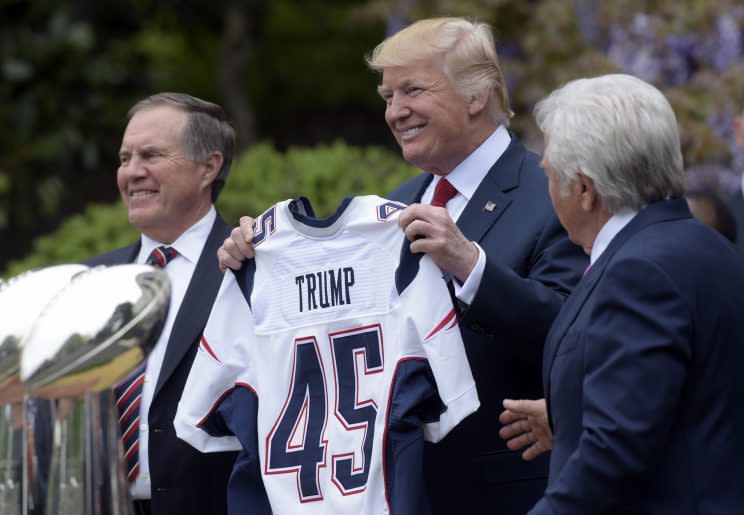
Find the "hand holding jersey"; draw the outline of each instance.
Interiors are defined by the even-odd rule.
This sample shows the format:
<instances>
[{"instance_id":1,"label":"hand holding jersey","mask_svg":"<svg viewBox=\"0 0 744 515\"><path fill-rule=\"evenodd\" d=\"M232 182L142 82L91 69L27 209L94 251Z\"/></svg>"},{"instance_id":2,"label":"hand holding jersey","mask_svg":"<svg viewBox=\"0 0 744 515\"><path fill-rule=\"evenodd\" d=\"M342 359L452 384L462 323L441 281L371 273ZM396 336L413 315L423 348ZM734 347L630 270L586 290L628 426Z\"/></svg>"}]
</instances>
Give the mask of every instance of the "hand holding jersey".
<instances>
[{"instance_id":1,"label":"hand holding jersey","mask_svg":"<svg viewBox=\"0 0 744 515\"><path fill-rule=\"evenodd\" d=\"M414 204L404 209L399 218L399 224L410 242L410 250L414 253L425 253L432 257L440 268L464 283L475 266L479 255L479 251L475 244L464 236L444 207L437 207L421 204Z\"/></svg>"},{"instance_id":2,"label":"hand holding jersey","mask_svg":"<svg viewBox=\"0 0 744 515\"><path fill-rule=\"evenodd\" d=\"M403 233L395 223L404 205L373 196L350 199L330 219L316 220L307 201L284 201L255 220L253 244L257 256L238 273L227 272L206 328L200 349L184 392L175 421L178 436L204 452L243 448L243 458L236 465L227 498L231 510L262 509L261 500L246 494L262 482L274 513L421 513L423 492L422 463L423 439L435 442L480 406L446 285L433 259L410 253Z\"/></svg>"},{"instance_id":3,"label":"hand holding jersey","mask_svg":"<svg viewBox=\"0 0 744 515\"><path fill-rule=\"evenodd\" d=\"M242 216L239 220L239 226L234 228L218 250L217 253L220 269L224 272L229 269L236 270L241 270L244 260L251 259L255 256L255 250L251 244L254 236L253 229L254 219L249 216Z\"/></svg>"}]
</instances>

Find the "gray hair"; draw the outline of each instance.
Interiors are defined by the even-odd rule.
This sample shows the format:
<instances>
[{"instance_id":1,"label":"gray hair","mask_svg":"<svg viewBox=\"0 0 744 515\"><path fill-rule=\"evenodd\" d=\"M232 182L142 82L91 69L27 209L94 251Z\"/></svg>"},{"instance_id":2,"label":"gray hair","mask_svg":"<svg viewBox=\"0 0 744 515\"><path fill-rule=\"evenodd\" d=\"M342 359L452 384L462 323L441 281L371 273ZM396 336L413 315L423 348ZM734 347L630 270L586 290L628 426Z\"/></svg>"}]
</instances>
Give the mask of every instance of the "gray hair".
<instances>
[{"instance_id":1,"label":"gray hair","mask_svg":"<svg viewBox=\"0 0 744 515\"><path fill-rule=\"evenodd\" d=\"M418 21L380 43L365 60L371 69L381 72L387 67L396 66L407 66L414 62L440 55L444 56L444 72L450 79L455 89L462 98L467 99L477 96L486 89L490 90L489 113L494 123L500 123L507 128L510 118L514 115L509 102L509 95L496 51L491 26L481 22L472 22L463 18L432 18Z\"/></svg>"},{"instance_id":2,"label":"gray hair","mask_svg":"<svg viewBox=\"0 0 744 515\"><path fill-rule=\"evenodd\" d=\"M669 102L658 89L636 77L620 74L612 74L593 78L575 80L554 91L535 106L534 113L537 124L546 136L544 159L552 165L559 177L563 192L581 173L592 179L601 204L610 214L626 207L639 210L649 203L684 194L685 182L677 121Z\"/></svg>"},{"instance_id":3,"label":"gray hair","mask_svg":"<svg viewBox=\"0 0 744 515\"><path fill-rule=\"evenodd\" d=\"M193 161L201 161L207 159L212 153L217 151L221 153L223 157L222 167L212 183L211 194L212 202L216 201L227 179L232 161L235 143L235 131L228 121L224 111L219 105L183 93L163 92L148 97L138 102L129 110L128 117L129 121L137 112L150 108L160 106L170 106L187 113L187 122L180 136L181 142L187 154L187 158Z\"/></svg>"}]
</instances>

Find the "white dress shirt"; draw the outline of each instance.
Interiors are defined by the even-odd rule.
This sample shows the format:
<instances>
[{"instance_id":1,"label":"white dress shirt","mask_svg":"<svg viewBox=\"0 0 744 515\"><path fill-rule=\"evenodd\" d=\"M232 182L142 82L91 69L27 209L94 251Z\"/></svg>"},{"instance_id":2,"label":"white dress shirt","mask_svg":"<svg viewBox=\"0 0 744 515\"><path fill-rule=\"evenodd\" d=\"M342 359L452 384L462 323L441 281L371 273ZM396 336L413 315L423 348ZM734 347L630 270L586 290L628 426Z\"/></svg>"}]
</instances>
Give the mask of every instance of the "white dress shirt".
<instances>
[{"instance_id":1,"label":"white dress shirt","mask_svg":"<svg viewBox=\"0 0 744 515\"><path fill-rule=\"evenodd\" d=\"M447 204L446 208L451 218L456 222L462 213L478 187L493 165L504 153L511 141L508 131L501 125L480 146L446 176L449 182L457 189L457 193ZM457 279L453 278L457 298L467 304L471 304L476 294L485 269L486 256L482 248L476 243L479 253L478 261L465 282L461 284ZM433 197L436 185L441 178L435 175L432 181L424 192L421 199L421 204L430 204Z\"/></svg>"},{"instance_id":2,"label":"white dress shirt","mask_svg":"<svg viewBox=\"0 0 744 515\"><path fill-rule=\"evenodd\" d=\"M208 213L170 245L178 251L178 255L171 260L164 269L171 281L171 299L169 311L161 334L147 361L141 397L140 411L139 456L139 474L130 486L130 491L134 499L151 499L151 493L148 456L148 413L164 358L166 349L173 325L207 238L216 218L216 212L213 205ZM152 250L164 244L141 235L141 248L135 263L144 264Z\"/></svg>"},{"instance_id":3,"label":"white dress shirt","mask_svg":"<svg viewBox=\"0 0 744 515\"><path fill-rule=\"evenodd\" d=\"M614 237L640 212L629 208L623 208L614 214L603 226L597 235L591 251L589 268L591 267L606 249Z\"/></svg>"}]
</instances>

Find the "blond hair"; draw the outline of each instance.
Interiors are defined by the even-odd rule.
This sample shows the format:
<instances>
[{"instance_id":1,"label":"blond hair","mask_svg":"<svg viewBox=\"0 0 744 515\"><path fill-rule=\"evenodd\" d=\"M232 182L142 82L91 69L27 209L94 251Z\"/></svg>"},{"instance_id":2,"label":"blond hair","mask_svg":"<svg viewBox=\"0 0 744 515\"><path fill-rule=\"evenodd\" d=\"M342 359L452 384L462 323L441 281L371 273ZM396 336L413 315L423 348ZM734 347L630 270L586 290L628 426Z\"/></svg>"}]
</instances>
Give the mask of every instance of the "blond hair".
<instances>
[{"instance_id":1,"label":"blond hair","mask_svg":"<svg viewBox=\"0 0 744 515\"><path fill-rule=\"evenodd\" d=\"M444 72L449 78L458 94L465 99L476 97L486 89L490 90L489 111L494 122L507 126L514 113L510 108L509 95L496 51L491 26L481 22L472 22L463 18L432 18L418 21L380 43L366 59L367 66L381 73L386 67L399 66L407 66L415 62L441 55L444 59Z\"/></svg>"}]
</instances>

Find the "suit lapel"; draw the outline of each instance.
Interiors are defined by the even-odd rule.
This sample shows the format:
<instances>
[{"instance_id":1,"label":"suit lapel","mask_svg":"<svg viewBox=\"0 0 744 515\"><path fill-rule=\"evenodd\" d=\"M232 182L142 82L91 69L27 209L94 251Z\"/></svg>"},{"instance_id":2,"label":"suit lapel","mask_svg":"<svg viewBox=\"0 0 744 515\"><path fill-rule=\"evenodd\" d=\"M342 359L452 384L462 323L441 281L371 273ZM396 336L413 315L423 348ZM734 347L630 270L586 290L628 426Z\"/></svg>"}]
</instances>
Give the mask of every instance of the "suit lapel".
<instances>
[{"instance_id":1,"label":"suit lapel","mask_svg":"<svg viewBox=\"0 0 744 515\"><path fill-rule=\"evenodd\" d=\"M218 267L216 255L217 250L229 233L231 229L218 215L201 253L173 326L167 345L164 358L153 397L156 397L161 389L204 328L223 276Z\"/></svg>"},{"instance_id":2,"label":"suit lapel","mask_svg":"<svg viewBox=\"0 0 744 515\"><path fill-rule=\"evenodd\" d=\"M137 241L137 242L127 247L122 248L120 254L116 254L112 253L112 259L118 264L134 263L136 260L141 248L141 241Z\"/></svg>"},{"instance_id":3,"label":"suit lapel","mask_svg":"<svg viewBox=\"0 0 744 515\"><path fill-rule=\"evenodd\" d=\"M546 338L543 354L543 382L546 402L551 428L552 424L550 405L550 374L556 355L564 336L578 315L579 311L598 282L609 259L597 261L586 273L566 300Z\"/></svg>"},{"instance_id":4,"label":"suit lapel","mask_svg":"<svg viewBox=\"0 0 744 515\"><path fill-rule=\"evenodd\" d=\"M433 175L427 172L421 174L415 178L412 187L412 195L407 198L400 199L401 201L407 204L417 203L421 202L421 199L426 189L433 179Z\"/></svg>"},{"instance_id":5,"label":"suit lapel","mask_svg":"<svg viewBox=\"0 0 744 515\"><path fill-rule=\"evenodd\" d=\"M483 179L458 219L457 226L469 240L479 242L491 227L511 203L509 196L503 193L519 186L519 173L526 151L522 145L516 138L512 139L506 150L491 168Z\"/></svg>"},{"instance_id":6,"label":"suit lapel","mask_svg":"<svg viewBox=\"0 0 744 515\"><path fill-rule=\"evenodd\" d=\"M479 242L511 202L511 199L500 190L496 188L491 184L485 184L489 177L486 177L467 204L464 210L458 219L457 224L458 227L468 240ZM487 210L486 205L493 208Z\"/></svg>"},{"instance_id":7,"label":"suit lapel","mask_svg":"<svg viewBox=\"0 0 744 515\"><path fill-rule=\"evenodd\" d=\"M119 248L104 254L98 255L83 261L84 264L92 267L102 265L109 266L132 263L135 262L141 247L141 241L139 240L134 243L124 247Z\"/></svg>"}]
</instances>

